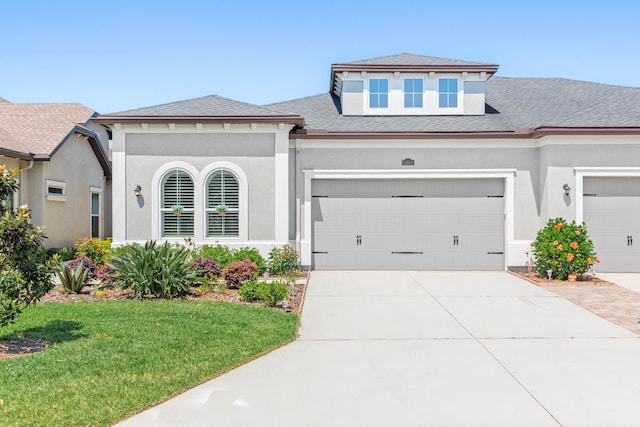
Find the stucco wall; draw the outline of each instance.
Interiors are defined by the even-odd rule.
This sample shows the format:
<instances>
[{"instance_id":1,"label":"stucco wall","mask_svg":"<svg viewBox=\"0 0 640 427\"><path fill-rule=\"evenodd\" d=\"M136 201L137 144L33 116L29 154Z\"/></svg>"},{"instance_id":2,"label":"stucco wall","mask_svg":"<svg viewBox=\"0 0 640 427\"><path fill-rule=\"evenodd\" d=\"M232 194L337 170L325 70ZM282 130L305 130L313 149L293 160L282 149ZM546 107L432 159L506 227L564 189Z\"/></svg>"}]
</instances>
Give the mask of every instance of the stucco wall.
<instances>
[{"instance_id":1,"label":"stucco wall","mask_svg":"<svg viewBox=\"0 0 640 427\"><path fill-rule=\"evenodd\" d=\"M91 236L91 187L102 189L101 203L102 225L104 227L104 188L103 171L88 142L75 135L69 138L55 154L50 162L38 162L37 166L27 172L39 175L37 179L33 179L31 187L39 194L34 195L33 199L40 199L43 224L48 238L45 242L47 247L55 247L70 246L78 239ZM66 183L66 201L59 201L47 200L46 189L46 180L53 180ZM34 203L33 211L39 210ZM102 237L106 237L103 230Z\"/></svg>"},{"instance_id":2,"label":"stucco wall","mask_svg":"<svg viewBox=\"0 0 640 427\"><path fill-rule=\"evenodd\" d=\"M214 162L226 161L237 165L245 174L248 180L249 214L249 240L273 240L275 216L274 192L275 172L274 156L275 152L275 139L273 134L235 134L138 133L127 133L126 138L126 201L126 240L145 240L152 239L152 216L157 214L152 211L152 179L157 170L167 163L177 160L191 165L200 171ZM137 201L132 191L139 184L142 188L143 197Z\"/></svg>"}]
</instances>

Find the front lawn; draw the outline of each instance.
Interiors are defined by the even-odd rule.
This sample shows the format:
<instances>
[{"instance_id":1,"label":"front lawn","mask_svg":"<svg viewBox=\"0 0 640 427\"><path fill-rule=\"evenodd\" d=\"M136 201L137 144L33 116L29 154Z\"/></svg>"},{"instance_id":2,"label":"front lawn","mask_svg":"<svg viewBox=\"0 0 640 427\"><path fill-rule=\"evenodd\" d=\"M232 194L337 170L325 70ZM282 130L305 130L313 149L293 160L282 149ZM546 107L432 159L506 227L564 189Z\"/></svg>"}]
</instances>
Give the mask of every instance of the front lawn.
<instances>
[{"instance_id":1,"label":"front lawn","mask_svg":"<svg viewBox=\"0 0 640 427\"><path fill-rule=\"evenodd\" d=\"M158 300L128 300L93 303L42 303L30 308L19 317L16 324L0 329L0 339L39 339L54 342L46 350L24 357L0 360L0 423L4 426L94 426L111 425L140 411L146 407L176 395L185 390L294 339L298 321L298 316L264 308L208 301Z\"/></svg>"}]
</instances>

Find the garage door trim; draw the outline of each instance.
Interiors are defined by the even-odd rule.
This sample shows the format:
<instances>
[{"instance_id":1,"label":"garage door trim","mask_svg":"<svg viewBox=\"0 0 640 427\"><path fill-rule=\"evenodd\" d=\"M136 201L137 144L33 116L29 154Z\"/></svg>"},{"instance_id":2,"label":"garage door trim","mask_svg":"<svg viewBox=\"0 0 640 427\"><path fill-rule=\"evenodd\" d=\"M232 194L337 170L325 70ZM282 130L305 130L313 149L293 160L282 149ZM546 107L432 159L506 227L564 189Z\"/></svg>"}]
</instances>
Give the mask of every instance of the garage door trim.
<instances>
[{"instance_id":1,"label":"garage door trim","mask_svg":"<svg viewBox=\"0 0 640 427\"><path fill-rule=\"evenodd\" d=\"M575 167L574 171L576 178L576 189L575 193L576 203L576 222L581 224L584 220L584 178L591 177L640 177L640 168L636 167L630 167L626 168L620 167L598 168L581 167Z\"/></svg>"},{"instance_id":2,"label":"garage door trim","mask_svg":"<svg viewBox=\"0 0 640 427\"><path fill-rule=\"evenodd\" d=\"M306 265L311 265L312 255L312 207L312 180L325 179L332 179L336 180L345 179L383 179L387 180L396 179L472 179L501 178L505 180L504 202L505 214L505 238L504 247L508 249L508 242L514 241L514 214L515 210L514 195L514 185L516 169L456 169L446 170L442 169L426 170L412 169L414 170L303 170L304 182L303 220L302 235L300 240L301 256L301 264ZM508 256L506 252L504 257L505 263L504 268L507 269Z\"/></svg>"}]
</instances>

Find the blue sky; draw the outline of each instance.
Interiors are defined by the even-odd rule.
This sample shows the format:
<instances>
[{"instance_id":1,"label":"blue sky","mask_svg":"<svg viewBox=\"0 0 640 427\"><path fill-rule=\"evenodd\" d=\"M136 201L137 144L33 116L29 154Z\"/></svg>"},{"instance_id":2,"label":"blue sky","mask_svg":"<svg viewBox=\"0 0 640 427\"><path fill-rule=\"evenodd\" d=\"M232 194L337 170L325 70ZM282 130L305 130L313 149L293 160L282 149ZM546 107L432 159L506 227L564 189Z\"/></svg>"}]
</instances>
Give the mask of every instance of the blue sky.
<instances>
[{"instance_id":1,"label":"blue sky","mask_svg":"<svg viewBox=\"0 0 640 427\"><path fill-rule=\"evenodd\" d=\"M101 114L214 94L261 105L329 91L330 64L406 52L501 65L497 75L512 77L558 77L640 87L640 1L579 1L437 1L267 1L128 0L124 1L8 0L0 2L0 96L12 102L81 102Z\"/></svg>"}]
</instances>

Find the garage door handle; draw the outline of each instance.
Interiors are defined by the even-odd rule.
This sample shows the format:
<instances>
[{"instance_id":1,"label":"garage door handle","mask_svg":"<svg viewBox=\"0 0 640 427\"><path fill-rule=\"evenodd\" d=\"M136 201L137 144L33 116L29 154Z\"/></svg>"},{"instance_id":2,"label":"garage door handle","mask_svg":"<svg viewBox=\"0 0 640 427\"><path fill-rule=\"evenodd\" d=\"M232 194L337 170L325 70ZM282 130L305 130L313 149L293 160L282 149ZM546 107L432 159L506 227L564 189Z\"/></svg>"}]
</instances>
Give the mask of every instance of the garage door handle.
<instances>
[{"instance_id":1,"label":"garage door handle","mask_svg":"<svg viewBox=\"0 0 640 427\"><path fill-rule=\"evenodd\" d=\"M503 252L487 252L487 254L498 254L502 255L505 253Z\"/></svg>"},{"instance_id":2,"label":"garage door handle","mask_svg":"<svg viewBox=\"0 0 640 427\"><path fill-rule=\"evenodd\" d=\"M423 252L405 251L393 251L390 253L395 254L423 254Z\"/></svg>"},{"instance_id":3,"label":"garage door handle","mask_svg":"<svg viewBox=\"0 0 640 427\"><path fill-rule=\"evenodd\" d=\"M629 235L627 237L627 242L628 246L632 246L633 244L633 236Z\"/></svg>"},{"instance_id":4,"label":"garage door handle","mask_svg":"<svg viewBox=\"0 0 640 427\"><path fill-rule=\"evenodd\" d=\"M312 254L328 254L328 252L326 251L313 251Z\"/></svg>"}]
</instances>

